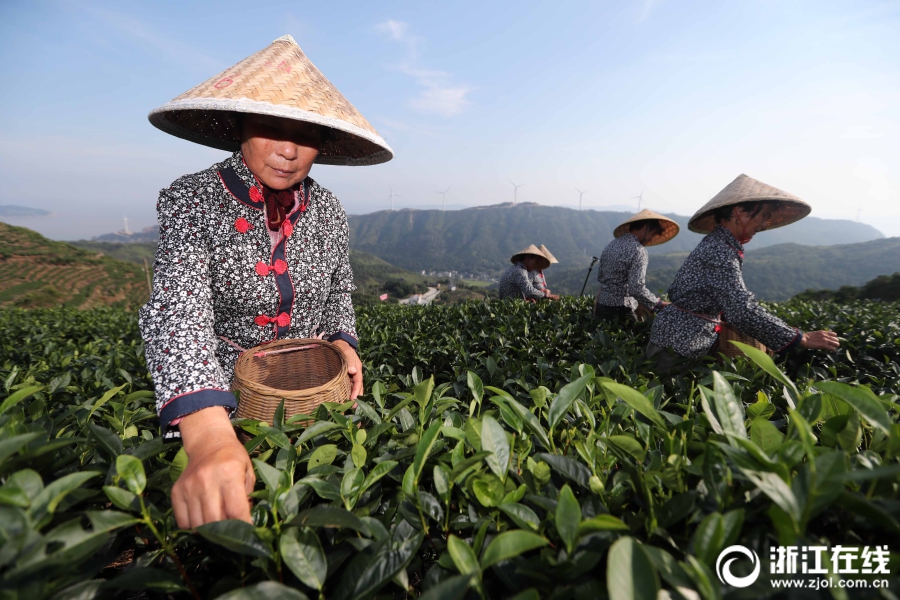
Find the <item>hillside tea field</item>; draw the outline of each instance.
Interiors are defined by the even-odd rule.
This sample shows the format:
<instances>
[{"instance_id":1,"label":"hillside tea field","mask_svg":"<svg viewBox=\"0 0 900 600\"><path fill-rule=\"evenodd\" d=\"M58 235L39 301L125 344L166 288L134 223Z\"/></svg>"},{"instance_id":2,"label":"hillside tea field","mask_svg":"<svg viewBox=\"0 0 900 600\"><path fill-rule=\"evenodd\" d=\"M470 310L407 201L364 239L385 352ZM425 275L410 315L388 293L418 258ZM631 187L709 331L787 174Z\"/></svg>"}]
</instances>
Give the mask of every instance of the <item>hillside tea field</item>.
<instances>
[{"instance_id":1,"label":"hillside tea field","mask_svg":"<svg viewBox=\"0 0 900 600\"><path fill-rule=\"evenodd\" d=\"M431 307L367 306L358 312L367 391L354 410L348 402L272 423L242 422L258 476L252 524L226 520L186 532L175 527L168 492L187 463L179 445L161 441L134 313L110 309L0 310L0 598L69 599L156 597L249 599L464 598L677 598L692 599L793 597L779 588L769 566L770 546L850 546L866 549L868 559L857 556L858 575L842 575L831 561L823 561L824 574L795 576L823 580L830 588L804 591L804 598L897 598L897 551L900 547L900 404L900 319L897 304L790 302L772 308L801 329L831 328L841 334L843 349L832 355L799 352L774 362L766 356L700 365L682 376L657 377L642 356L650 328L604 331L591 321L588 300L571 298L550 305L495 301ZM725 587L716 573L719 552L737 543L757 553L764 567L756 582L746 588ZM746 577L753 564L745 559L731 573Z\"/></svg>"}]
</instances>

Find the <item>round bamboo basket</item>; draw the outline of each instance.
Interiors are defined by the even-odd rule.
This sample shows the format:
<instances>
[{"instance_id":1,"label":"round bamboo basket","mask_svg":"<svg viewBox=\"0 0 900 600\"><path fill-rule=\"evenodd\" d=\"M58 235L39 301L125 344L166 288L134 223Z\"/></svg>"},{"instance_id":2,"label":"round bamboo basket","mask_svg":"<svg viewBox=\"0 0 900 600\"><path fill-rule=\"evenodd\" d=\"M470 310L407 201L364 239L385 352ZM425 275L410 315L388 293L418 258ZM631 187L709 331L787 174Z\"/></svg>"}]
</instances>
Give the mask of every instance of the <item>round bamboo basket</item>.
<instances>
[{"instance_id":1,"label":"round bamboo basket","mask_svg":"<svg viewBox=\"0 0 900 600\"><path fill-rule=\"evenodd\" d=\"M338 347L326 341L318 339L289 339L275 341L249 350L241 354L236 362L232 390L239 392L239 402L235 417L263 421L271 425L274 419L274 414L283 399L285 408L284 418L298 414L311 414L324 402L344 403L350 398L351 385L347 374L348 363Z\"/></svg>"},{"instance_id":2,"label":"round bamboo basket","mask_svg":"<svg viewBox=\"0 0 900 600\"><path fill-rule=\"evenodd\" d=\"M743 343L767 353L771 354L767 347L753 337L746 335L722 321L720 327L718 352L730 358L745 356L742 350L730 342L735 341Z\"/></svg>"}]
</instances>

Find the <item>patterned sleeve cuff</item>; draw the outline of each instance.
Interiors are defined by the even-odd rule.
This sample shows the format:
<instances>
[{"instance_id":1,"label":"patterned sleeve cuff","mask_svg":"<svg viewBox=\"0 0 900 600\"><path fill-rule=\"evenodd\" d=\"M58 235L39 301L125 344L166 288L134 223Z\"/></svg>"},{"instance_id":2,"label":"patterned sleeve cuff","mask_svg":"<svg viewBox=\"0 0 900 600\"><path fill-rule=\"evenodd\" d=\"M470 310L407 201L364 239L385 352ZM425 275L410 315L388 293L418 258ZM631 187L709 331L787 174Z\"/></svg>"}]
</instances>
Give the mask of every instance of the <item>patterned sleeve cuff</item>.
<instances>
[{"instance_id":1,"label":"patterned sleeve cuff","mask_svg":"<svg viewBox=\"0 0 900 600\"><path fill-rule=\"evenodd\" d=\"M350 334L342 331L333 334L327 338L327 341L332 342L340 340L345 342L349 344L358 354L358 339Z\"/></svg>"},{"instance_id":2,"label":"patterned sleeve cuff","mask_svg":"<svg viewBox=\"0 0 900 600\"><path fill-rule=\"evenodd\" d=\"M790 343L775 352L780 355L788 352L799 346L799 345L802 340L804 335L802 331L795 327L796 334Z\"/></svg>"},{"instance_id":3,"label":"patterned sleeve cuff","mask_svg":"<svg viewBox=\"0 0 900 600\"><path fill-rule=\"evenodd\" d=\"M174 425L173 421L180 421L182 417L212 406L223 406L230 413L236 409L237 403L233 394L227 390L209 388L187 393L172 398L159 410L159 417L162 430L167 437L177 437L172 429Z\"/></svg>"}]
</instances>

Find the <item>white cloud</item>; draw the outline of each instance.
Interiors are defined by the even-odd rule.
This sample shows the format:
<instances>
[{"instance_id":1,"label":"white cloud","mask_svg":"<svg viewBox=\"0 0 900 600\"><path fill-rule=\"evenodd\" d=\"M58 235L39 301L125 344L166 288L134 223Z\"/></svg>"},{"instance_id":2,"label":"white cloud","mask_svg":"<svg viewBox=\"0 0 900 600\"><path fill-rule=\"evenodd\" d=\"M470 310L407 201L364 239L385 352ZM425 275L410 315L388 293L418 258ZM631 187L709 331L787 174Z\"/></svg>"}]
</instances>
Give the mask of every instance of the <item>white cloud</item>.
<instances>
[{"instance_id":1,"label":"white cloud","mask_svg":"<svg viewBox=\"0 0 900 600\"><path fill-rule=\"evenodd\" d=\"M417 96L409 101L409 106L418 112L448 117L456 116L471 102L467 97L473 88L463 84L453 83L451 75L444 71L426 68L418 65L418 47L421 39L411 33L407 23L390 19L377 25L376 29L386 35L389 39L406 45L406 55L401 63L391 67L413 78L423 88Z\"/></svg>"},{"instance_id":2,"label":"white cloud","mask_svg":"<svg viewBox=\"0 0 900 600\"><path fill-rule=\"evenodd\" d=\"M641 10L640 14L638 18L638 23L643 22L649 18L656 8L664 2L664 0L642 0L641 6Z\"/></svg>"},{"instance_id":3,"label":"white cloud","mask_svg":"<svg viewBox=\"0 0 900 600\"><path fill-rule=\"evenodd\" d=\"M409 39L408 32L408 23L397 21L390 19L388 21L379 24L375 27L380 31L387 33L391 39L399 41L405 41Z\"/></svg>"},{"instance_id":4,"label":"white cloud","mask_svg":"<svg viewBox=\"0 0 900 600\"><path fill-rule=\"evenodd\" d=\"M411 107L422 112L436 114L447 117L451 117L460 113L466 105L470 104L466 97L472 89L464 87L442 87L435 84L421 92L419 96L410 101Z\"/></svg>"}]
</instances>

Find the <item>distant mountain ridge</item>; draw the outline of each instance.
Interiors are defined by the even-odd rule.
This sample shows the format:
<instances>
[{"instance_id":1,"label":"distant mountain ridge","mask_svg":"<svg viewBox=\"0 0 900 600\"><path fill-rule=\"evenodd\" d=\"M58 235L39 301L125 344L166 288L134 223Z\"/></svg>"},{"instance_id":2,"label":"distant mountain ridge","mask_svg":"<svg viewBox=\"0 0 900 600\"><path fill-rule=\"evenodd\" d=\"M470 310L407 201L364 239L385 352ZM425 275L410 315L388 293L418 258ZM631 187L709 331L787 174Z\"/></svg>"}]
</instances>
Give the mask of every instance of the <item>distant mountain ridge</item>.
<instances>
[{"instance_id":1,"label":"distant mountain ridge","mask_svg":"<svg viewBox=\"0 0 900 600\"><path fill-rule=\"evenodd\" d=\"M546 245L560 261L560 267L569 268L588 263L592 255L599 255L612 238L614 228L630 217L631 213L573 209L526 203L514 206L506 204L455 211L418 210L384 211L348 217L353 248L379 257L394 265L414 271L427 270L446 270L496 272L504 268L512 254L532 243ZM882 234L871 226L855 222L809 217L790 226L758 234L752 245L757 248L786 243L813 246L858 243L884 238ZM667 244L650 248L651 255L691 251L703 237L687 230L688 216L668 215L681 225L681 233Z\"/></svg>"},{"instance_id":2,"label":"distant mountain ridge","mask_svg":"<svg viewBox=\"0 0 900 600\"><path fill-rule=\"evenodd\" d=\"M877 277L900 271L900 236L861 243L830 246L805 246L793 243L757 248L748 245L745 254L743 271L746 286L761 299L772 301L786 300L808 289L837 289L843 286L860 286ZM681 252L665 255L651 255L647 273L647 287L655 293L666 292L688 253ZM546 275L551 290L569 294L578 294L583 286L589 262L583 268L549 269ZM592 295L597 289L597 268L595 267L588 282L585 295Z\"/></svg>"}]
</instances>

